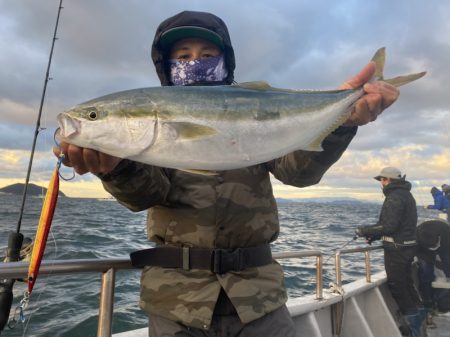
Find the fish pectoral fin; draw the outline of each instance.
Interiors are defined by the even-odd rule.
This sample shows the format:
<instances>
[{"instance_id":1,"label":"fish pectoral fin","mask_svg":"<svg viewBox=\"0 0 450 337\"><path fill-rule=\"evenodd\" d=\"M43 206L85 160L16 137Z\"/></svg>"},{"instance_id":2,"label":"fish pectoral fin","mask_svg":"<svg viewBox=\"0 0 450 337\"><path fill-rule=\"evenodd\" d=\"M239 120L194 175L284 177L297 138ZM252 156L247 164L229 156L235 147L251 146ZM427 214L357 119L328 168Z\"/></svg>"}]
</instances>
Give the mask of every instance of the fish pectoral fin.
<instances>
[{"instance_id":1,"label":"fish pectoral fin","mask_svg":"<svg viewBox=\"0 0 450 337\"><path fill-rule=\"evenodd\" d=\"M400 87L401 86L409 83L418 79L422 77L427 73L425 72L419 72L421 73L417 73L408 75L399 76L394 78L388 79L382 80L396 87Z\"/></svg>"},{"instance_id":2,"label":"fish pectoral fin","mask_svg":"<svg viewBox=\"0 0 450 337\"><path fill-rule=\"evenodd\" d=\"M191 169L178 169L181 171L193 174L208 176L217 176L218 174L218 172L214 171L203 170Z\"/></svg>"},{"instance_id":3,"label":"fish pectoral fin","mask_svg":"<svg viewBox=\"0 0 450 337\"><path fill-rule=\"evenodd\" d=\"M249 89L256 90L265 91L273 89L267 82L263 81L254 81L252 82L247 82L239 83L238 86L245 89Z\"/></svg>"},{"instance_id":4,"label":"fish pectoral fin","mask_svg":"<svg viewBox=\"0 0 450 337\"><path fill-rule=\"evenodd\" d=\"M170 122L166 124L168 124L176 131L179 138L184 139L190 140L207 137L216 134L217 132L215 129L204 125L187 122Z\"/></svg>"}]
</instances>

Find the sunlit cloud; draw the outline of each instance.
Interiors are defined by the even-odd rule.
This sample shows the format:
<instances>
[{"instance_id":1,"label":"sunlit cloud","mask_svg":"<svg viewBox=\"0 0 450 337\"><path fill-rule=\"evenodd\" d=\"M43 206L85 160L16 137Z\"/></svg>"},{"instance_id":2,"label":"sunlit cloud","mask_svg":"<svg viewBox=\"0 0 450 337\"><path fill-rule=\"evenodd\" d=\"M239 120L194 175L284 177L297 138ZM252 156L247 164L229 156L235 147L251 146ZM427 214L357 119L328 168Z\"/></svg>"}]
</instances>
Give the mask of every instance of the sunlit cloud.
<instances>
[{"instance_id":1,"label":"sunlit cloud","mask_svg":"<svg viewBox=\"0 0 450 337\"><path fill-rule=\"evenodd\" d=\"M150 57L150 47L156 27L162 20L183 10L209 11L222 17L228 26L236 53L236 81L266 80L275 87L305 89L332 89L355 74L367 63L378 48L385 46L387 53L385 75L391 77L426 70L427 76L401 89L400 99L374 122L361 128L343 156L326 174L319 185L306 188L290 187L274 182L275 196L289 198L307 198L321 196L339 196L378 201L383 199L379 186L372 178L385 166L398 166L413 184L413 193L425 201L430 199L429 188L450 181L450 97L447 92L450 75L448 66L450 22L450 4L414 0L406 12L404 3L382 0L361 6L355 1L278 2L263 0L217 2L193 1L187 3L182 0L120 3L111 6L106 0L92 2L67 2L62 12L50 75L41 123L43 129L39 135L30 180L46 185L56 161L51 151L57 113L89 99L120 90L159 85ZM23 181L26 175L56 14L57 4L47 1L0 1L0 48L0 80L0 188L8 181ZM104 192L98 179L90 174L61 184L64 193L75 196L104 196ZM73 171L64 169L64 173L71 175Z\"/></svg>"}]
</instances>

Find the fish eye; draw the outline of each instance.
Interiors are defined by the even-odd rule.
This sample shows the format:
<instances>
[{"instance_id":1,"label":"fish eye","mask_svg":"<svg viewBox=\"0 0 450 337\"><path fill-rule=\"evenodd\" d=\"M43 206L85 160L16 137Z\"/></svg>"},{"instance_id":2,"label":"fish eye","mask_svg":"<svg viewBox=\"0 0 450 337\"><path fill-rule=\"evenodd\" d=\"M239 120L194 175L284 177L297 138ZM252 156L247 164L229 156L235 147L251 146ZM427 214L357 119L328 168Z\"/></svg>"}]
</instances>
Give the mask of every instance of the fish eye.
<instances>
[{"instance_id":1,"label":"fish eye","mask_svg":"<svg viewBox=\"0 0 450 337\"><path fill-rule=\"evenodd\" d=\"M93 110L92 110L88 112L88 115L89 119L94 120L97 118L97 111Z\"/></svg>"}]
</instances>

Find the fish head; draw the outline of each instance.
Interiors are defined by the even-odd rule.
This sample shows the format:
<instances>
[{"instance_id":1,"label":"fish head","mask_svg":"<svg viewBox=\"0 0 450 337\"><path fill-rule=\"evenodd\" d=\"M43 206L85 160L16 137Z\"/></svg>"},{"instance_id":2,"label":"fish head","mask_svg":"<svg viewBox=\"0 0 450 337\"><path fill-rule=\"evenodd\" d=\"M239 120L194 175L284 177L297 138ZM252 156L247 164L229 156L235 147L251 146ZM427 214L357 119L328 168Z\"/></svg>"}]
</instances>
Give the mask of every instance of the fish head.
<instances>
[{"instance_id":1,"label":"fish head","mask_svg":"<svg viewBox=\"0 0 450 337\"><path fill-rule=\"evenodd\" d=\"M109 114L108 110L98 106L81 104L69 110L58 115L57 120L60 128L59 135L62 139L71 143L76 143L81 140L87 141L87 140L91 141L94 137L113 135L108 130L103 127L108 119ZM80 146L86 144L75 144Z\"/></svg>"},{"instance_id":2,"label":"fish head","mask_svg":"<svg viewBox=\"0 0 450 337\"><path fill-rule=\"evenodd\" d=\"M103 97L80 104L65 112L59 114L57 118L60 129L58 136L59 140L82 147L92 149L122 158L127 158L134 155L147 148L154 142L154 135L156 119L154 114L147 115L145 108L136 103L136 99L130 99L115 95L111 95Z\"/></svg>"},{"instance_id":3,"label":"fish head","mask_svg":"<svg viewBox=\"0 0 450 337\"><path fill-rule=\"evenodd\" d=\"M69 139L81 133L84 128L88 128L94 125L96 121L105 120L108 114L105 110L101 110L94 106L77 106L66 112L60 113L57 117L60 129L60 135L64 138Z\"/></svg>"}]
</instances>

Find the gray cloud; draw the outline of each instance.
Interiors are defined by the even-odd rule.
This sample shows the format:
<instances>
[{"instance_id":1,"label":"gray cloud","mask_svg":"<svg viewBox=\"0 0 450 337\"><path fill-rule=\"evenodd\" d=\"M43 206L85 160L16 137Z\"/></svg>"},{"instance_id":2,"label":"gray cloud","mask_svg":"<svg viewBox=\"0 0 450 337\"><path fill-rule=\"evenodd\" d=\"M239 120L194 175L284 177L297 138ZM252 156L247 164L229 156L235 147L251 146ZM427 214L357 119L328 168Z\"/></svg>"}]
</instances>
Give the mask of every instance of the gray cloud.
<instances>
[{"instance_id":1,"label":"gray cloud","mask_svg":"<svg viewBox=\"0 0 450 337\"><path fill-rule=\"evenodd\" d=\"M76 104L101 95L130 88L159 85L150 57L150 45L157 25L164 19L184 9L209 11L221 16L228 25L237 56L236 80L240 81L265 80L274 86L288 88L333 89L361 69L379 47L387 46L386 75L390 77L425 70L429 72L426 77L404 88L398 102L384 113L376 122L361 128L350 149L357 151L371 151L378 156L383 151L410 144L426 144L425 156L448 146L450 140L448 114L450 99L448 92L450 43L448 39L450 31L450 5L445 2L427 2L415 0L365 2L347 1L243 1L231 0L226 2L186 1L94 1L64 1L54 56L44 111L49 129L55 126L55 114ZM0 149L30 149L30 143L38 109L57 11L57 1L22 1L0 1L0 80ZM46 150L41 144L39 150Z\"/></svg>"}]
</instances>

